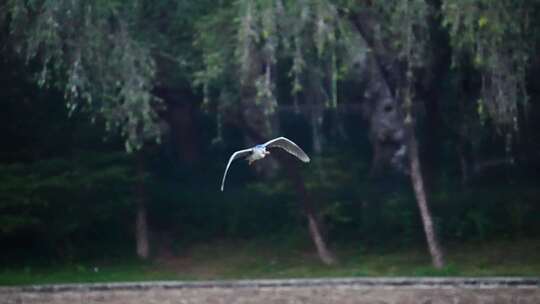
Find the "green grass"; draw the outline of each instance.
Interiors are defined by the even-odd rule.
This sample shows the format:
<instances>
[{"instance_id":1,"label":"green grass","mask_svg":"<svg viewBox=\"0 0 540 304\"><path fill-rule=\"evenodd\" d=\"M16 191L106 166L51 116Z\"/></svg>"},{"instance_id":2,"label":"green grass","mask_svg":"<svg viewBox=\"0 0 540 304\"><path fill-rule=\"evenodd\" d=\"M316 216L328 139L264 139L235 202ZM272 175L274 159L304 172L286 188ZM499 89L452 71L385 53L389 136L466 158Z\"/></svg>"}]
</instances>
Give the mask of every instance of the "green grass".
<instances>
[{"instance_id":1,"label":"green grass","mask_svg":"<svg viewBox=\"0 0 540 304\"><path fill-rule=\"evenodd\" d=\"M0 285L9 285L84 282L114 282L164 280L248 279L257 278L284 278L393 276L540 276L540 240L499 241L478 243L454 244L447 247L447 266L439 270L432 268L425 248L356 249L350 246L334 248L340 260L339 264L332 266L322 265L308 244L293 246L287 243L279 243L277 239L270 241L222 241L193 246L174 258L162 259L144 263L135 260L72 264L59 266L21 267L0 269Z\"/></svg>"}]
</instances>

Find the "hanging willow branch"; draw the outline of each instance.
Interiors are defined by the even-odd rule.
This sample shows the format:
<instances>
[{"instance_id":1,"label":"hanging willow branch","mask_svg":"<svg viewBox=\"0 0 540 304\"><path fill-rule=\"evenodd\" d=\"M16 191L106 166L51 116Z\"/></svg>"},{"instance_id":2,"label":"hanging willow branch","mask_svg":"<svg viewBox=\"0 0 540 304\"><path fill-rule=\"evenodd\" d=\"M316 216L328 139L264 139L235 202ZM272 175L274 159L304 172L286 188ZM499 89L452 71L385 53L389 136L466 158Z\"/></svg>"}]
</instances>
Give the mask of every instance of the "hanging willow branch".
<instances>
[{"instance_id":1,"label":"hanging willow branch","mask_svg":"<svg viewBox=\"0 0 540 304\"><path fill-rule=\"evenodd\" d=\"M503 133L518 131L519 121L518 105L522 103L525 109L528 98L525 88L526 84L525 76L532 46L529 37L529 27L535 2L526 0L520 1L505 0L497 1L478 0L470 1L458 0L460 1L443 1L444 24L449 30L452 45L455 50L454 57L455 64L459 63L457 59L462 54L470 55L474 64L481 72L482 82L481 97L478 102L478 112L481 117L489 116Z\"/></svg>"},{"instance_id":2,"label":"hanging willow branch","mask_svg":"<svg viewBox=\"0 0 540 304\"><path fill-rule=\"evenodd\" d=\"M396 96L400 96L403 101L403 105L406 123L411 123L413 118L413 109L415 74L417 70L426 66L429 62L429 56L427 50L427 45L429 44L428 23L428 17L430 9L427 3L423 0L416 0L390 1L377 0L372 3L375 10L381 18L385 21L377 33L379 37L375 38L380 40L391 41L392 48L397 60L402 62L402 66L404 66L404 76L397 88Z\"/></svg>"},{"instance_id":3,"label":"hanging willow branch","mask_svg":"<svg viewBox=\"0 0 540 304\"><path fill-rule=\"evenodd\" d=\"M296 1L274 0L239 0L204 19L197 42L205 57L205 67L196 76L196 83L208 87L239 90L229 84L224 85L225 79L233 78L237 75L248 75L253 61L250 57L256 53L260 55L264 64L263 72L256 79L241 77L242 81L251 81L258 91L256 103L269 102L277 106L275 94L276 88L274 73L279 60L290 60L289 76L292 82L291 93L295 100L299 92L304 89L306 80L305 67L309 63L310 69L322 74L327 73L330 66L330 76L318 86L328 89L327 95L331 97L325 105L335 107L337 103L337 92L338 70L342 68L338 59L340 54L345 48L348 27L342 25L344 21L340 18L334 5L329 0L300 0ZM224 39L223 28L230 28L231 20L235 20L233 34ZM237 66L231 63L231 53Z\"/></svg>"},{"instance_id":4,"label":"hanging willow branch","mask_svg":"<svg viewBox=\"0 0 540 304\"><path fill-rule=\"evenodd\" d=\"M117 2L85 1L27 1L13 0L7 2L5 8L10 16L9 33L15 49L28 63L39 66L37 81L40 86L55 86L63 90L69 111L84 110L88 111L94 119L98 117L104 118L107 129L119 129L126 140L127 151L140 148L144 140L159 138L160 132L155 106L160 102L151 93L155 70L155 64L146 47L133 38L131 16L137 8L137 1L124 5Z\"/></svg>"}]
</instances>

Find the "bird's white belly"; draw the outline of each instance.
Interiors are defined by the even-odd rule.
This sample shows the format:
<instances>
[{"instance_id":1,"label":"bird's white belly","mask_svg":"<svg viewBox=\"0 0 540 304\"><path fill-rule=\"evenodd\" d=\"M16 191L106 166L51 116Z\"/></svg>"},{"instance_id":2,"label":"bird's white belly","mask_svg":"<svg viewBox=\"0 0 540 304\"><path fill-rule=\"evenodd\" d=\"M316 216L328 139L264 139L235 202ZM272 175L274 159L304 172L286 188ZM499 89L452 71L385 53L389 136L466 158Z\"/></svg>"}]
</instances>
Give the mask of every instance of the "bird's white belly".
<instances>
[{"instance_id":1,"label":"bird's white belly","mask_svg":"<svg viewBox=\"0 0 540 304\"><path fill-rule=\"evenodd\" d=\"M267 155L263 152L265 151L255 150L253 152L248 158L249 161L254 161L259 160L265 157Z\"/></svg>"}]
</instances>

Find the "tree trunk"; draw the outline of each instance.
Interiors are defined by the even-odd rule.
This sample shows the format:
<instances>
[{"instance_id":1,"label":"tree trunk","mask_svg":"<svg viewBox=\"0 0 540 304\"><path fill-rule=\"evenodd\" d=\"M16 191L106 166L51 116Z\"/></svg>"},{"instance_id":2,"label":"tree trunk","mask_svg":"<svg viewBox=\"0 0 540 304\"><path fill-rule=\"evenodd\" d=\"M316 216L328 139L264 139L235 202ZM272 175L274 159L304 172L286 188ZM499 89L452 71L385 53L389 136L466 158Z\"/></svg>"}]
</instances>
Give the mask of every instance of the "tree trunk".
<instances>
[{"instance_id":1,"label":"tree trunk","mask_svg":"<svg viewBox=\"0 0 540 304\"><path fill-rule=\"evenodd\" d=\"M467 154L467 141L468 143L467 134L468 130L467 126L467 122L465 116L465 111L464 100L465 96L462 96L458 102L459 111L462 116L460 119L458 129L458 138L457 151L460 164L461 174L461 182L462 186L466 186L468 182L469 178L469 172L470 172L468 159Z\"/></svg>"},{"instance_id":2,"label":"tree trunk","mask_svg":"<svg viewBox=\"0 0 540 304\"><path fill-rule=\"evenodd\" d=\"M291 178L302 203L302 207L308 220L308 227L310 235L315 246L319 257L324 264L329 265L335 264L336 260L334 256L328 248L325 240L321 223L316 211L315 205L312 198L307 191L303 179L298 171L298 168L296 164L288 164L288 171Z\"/></svg>"},{"instance_id":3,"label":"tree trunk","mask_svg":"<svg viewBox=\"0 0 540 304\"><path fill-rule=\"evenodd\" d=\"M311 196L306 189L304 181L299 171L298 166L290 157L289 155L280 153L271 154L286 168L288 176L291 180L301 202L303 210L308 221L308 229L312 240L316 248L319 257L324 264L330 265L336 263L336 259L328 248L326 244L321 222L319 218L315 204ZM248 137L257 142L262 142L261 136L256 131L249 127L245 127Z\"/></svg>"},{"instance_id":4,"label":"tree trunk","mask_svg":"<svg viewBox=\"0 0 540 304\"><path fill-rule=\"evenodd\" d=\"M406 131L408 138L404 138L408 145L410 174L417 202L419 207L429 249L434 267L439 268L444 266L443 254L438 243L428 205L424 180L421 173L420 160L417 141L415 136L413 124L409 123L402 124L403 118L398 109L397 98L392 92L397 92L401 84L406 81L403 66L392 51L388 40L381 40L374 33L374 25L378 23L377 16L367 11L350 16L359 34L359 39L364 45L368 45L376 51L370 53L371 62L366 61L372 67L369 79L372 83L367 86L366 94L375 96L375 106L371 111L367 111L371 120L372 136L376 145L388 142L386 138L390 137L397 146L393 154L398 161L401 155L401 129ZM357 56L359 60L353 61L359 67L364 66L362 56ZM381 158L382 145L375 150L377 158ZM367 73L357 73L359 79ZM438 112L437 108L431 108L432 112ZM443 66L445 62L441 60L439 65ZM439 123L435 121L431 123ZM393 126L393 128L386 127Z\"/></svg>"},{"instance_id":5,"label":"tree trunk","mask_svg":"<svg viewBox=\"0 0 540 304\"><path fill-rule=\"evenodd\" d=\"M136 221L136 240L137 256L142 259L147 259L149 256L148 228L147 223L147 217L146 208L142 199L138 198L137 210Z\"/></svg>"},{"instance_id":6,"label":"tree trunk","mask_svg":"<svg viewBox=\"0 0 540 304\"><path fill-rule=\"evenodd\" d=\"M332 253L328 249L325 241L320 230L320 226L314 215L315 214L307 214L307 219L308 217L310 235L316 247L318 255L322 262L328 265L332 265L336 263L336 261Z\"/></svg>"},{"instance_id":7,"label":"tree trunk","mask_svg":"<svg viewBox=\"0 0 540 304\"><path fill-rule=\"evenodd\" d=\"M438 243L431 214L428 205L426 193L420 165L417 140L416 139L413 128L410 128L409 141L409 147L410 173L416 199L419 207L422 221L430 254L431 254L433 266L439 269L444 267L444 259L442 251Z\"/></svg>"},{"instance_id":8,"label":"tree trunk","mask_svg":"<svg viewBox=\"0 0 540 304\"><path fill-rule=\"evenodd\" d=\"M459 113L460 113L458 122L458 138L457 151L460 164L461 174L461 182L462 186L466 186L469 180L470 174L471 172L469 164L470 160L468 146L469 148L469 139L470 135L469 132L467 110L467 100L472 93L470 92L469 83L466 73L463 77L459 83L459 92L457 104Z\"/></svg>"},{"instance_id":9,"label":"tree trunk","mask_svg":"<svg viewBox=\"0 0 540 304\"><path fill-rule=\"evenodd\" d=\"M427 91L425 105L426 115L425 120L426 124L425 135L423 143L424 151L423 155L424 173L426 177L425 184L427 190L432 193L437 191L437 180L440 169L440 160L441 155L440 151L442 146L441 134L440 130L442 120L438 103L439 99L439 95L436 88L433 88Z\"/></svg>"},{"instance_id":10,"label":"tree trunk","mask_svg":"<svg viewBox=\"0 0 540 304\"><path fill-rule=\"evenodd\" d=\"M313 150L314 154L319 155L323 154L322 153L323 140L322 135L323 116L322 109L315 109L316 106L312 109L311 114L312 140L313 142Z\"/></svg>"},{"instance_id":11,"label":"tree trunk","mask_svg":"<svg viewBox=\"0 0 540 304\"><path fill-rule=\"evenodd\" d=\"M322 131L324 119L324 104L326 100L322 86L322 78L316 73L312 72L308 72L307 77L307 81L305 93L306 97L306 101L310 106L308 115L309 114L311 120L312 136L312 145L314 154L318 155L322 154L324 140Z\"/></svg>"},{"instance_id":12,"label":"tree trunk","mask_svg":"<svg viewBox=\"0 0 540 304\"><path fill-rule=\"evenodd\" d=\"M460 139L460 142L458 143L457 150L458 155L460 164L461 178L461 184L464 188L467 184L469 180L469 171L468 164L465 152L465 146L462 141L464 139Z\"/></svg>"},{"instance_id":13,"label":"tree trunk","mask_svg":"<svg viewBox=\"0 0 540 304\"><path fill-rule=\"evenodd\" d=\"M276 134L279 129L279 117L276 112L272 109L274 100L268 99L260 103L256 103L258 93L255 81L265 75L265 80L269 82L272 80L272 72L274 67L269 59L264 57L252 42L249 46L249 56L247 56L245 65L249 67L241 76L241 80L240 96L243 109L241 117L243 121L242 126L247 133L246 139L249 145L262 143L269 139ZM320 223L318 218L311 198L306 191L304 183L296 165L289 162L285 156L280 156L280 153L275 153L276 157L281 160L283 164L287 166L288 171L298 193L308 220L310 235L316 247L320 258L326 264L334 264L335 260L330 253L325 243ZM270 158L263 162L257 162L254 167L260 175L268 176L274 172L278 164ZM260 170L265 166L265 170Z\"/></svg>"},{"instance_id":14,"label":"tree trunk","mask_svg":"<svg viewBox=\"0 0 540 304\"><path fill-rule=\"evenodd\" d=\"M452 55L448 35L444 28L440 26L443 17L439 14L429 14L428 20L430 40L434 43L428 49L432 59L428 69L426 69L425 74L419 78L421 85L417 86L417 96L422 96L426 113L424 119L426 123L425 134L423 145L425 151L423 161L426 166L424 170L428 192L436 191L439 183L437 181L440 175L441 164L440 160L442 152L442 140L443 122L441 108L442 95L447 91L445 86L448 82L449 77L448 73L451 69ZM441 0L427 0L428 4L438 12L441 8Z\"/></svg>"},{"instance_id":15,"label":"tree trunk","mask_svg":"<svg viewBox=\"0 0 540 304\"><path fill-rule=\"evenodd\" d=\"M136 251L138 258L145 259L149 258L149 245L148 234L147 213L145 204L146 198L144 179L144 164L143 157L140 153L137 157L137 171L138 179L136 187L136 191L137 197L135 198L137 202L136 208L137 208L136 214L135 225Z\"/></svg>"},{"instance_id":16,"label":"tree trunk","mask_svg":"<svg viewBox=\"0 0 540 304\"><path fill-rule=\"evenodd\" d=\"M187 98L194 98L187 93L172 91L167 96L167 117L171 130L171 137L173 145L173 148L181 161L189 166L196 164L199 160L200 156L199 149L199 131L195 120L196 116L195 110L192 102ZM184 98L181 100L177 100L180 98ZM170 96L174 94L176 96Z\"/></svg>"}]
</instances>

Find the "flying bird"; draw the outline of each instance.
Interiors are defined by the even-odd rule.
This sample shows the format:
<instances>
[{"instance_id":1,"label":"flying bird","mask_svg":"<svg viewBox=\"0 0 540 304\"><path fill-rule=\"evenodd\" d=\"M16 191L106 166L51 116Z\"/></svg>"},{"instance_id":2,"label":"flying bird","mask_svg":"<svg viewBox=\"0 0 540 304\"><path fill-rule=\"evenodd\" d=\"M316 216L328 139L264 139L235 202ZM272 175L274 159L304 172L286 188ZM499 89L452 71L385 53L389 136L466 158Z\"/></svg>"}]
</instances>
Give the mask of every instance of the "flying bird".
<instances>
[{"instance_id":1,"label":"flying bird","mask_svg":"<svg viewBox=\"0 0 540 304\"><path fill-rule=\"evenodd\" d=\"M282 149L297 157L299 159L304 162L309 162L310 160L309 156L298 146L292 141L284 137L279 137L266 142L267 143L257 145L251 148L237 151L233 153L229 160L224 173L222 180L221 187L222 192L224 188L224 185L228 170L232 162L236 159L244 157L250 165L255 161L264 158L271 153L266 148L272 148L277 147Z\"/></svg>"}]
</instances>

